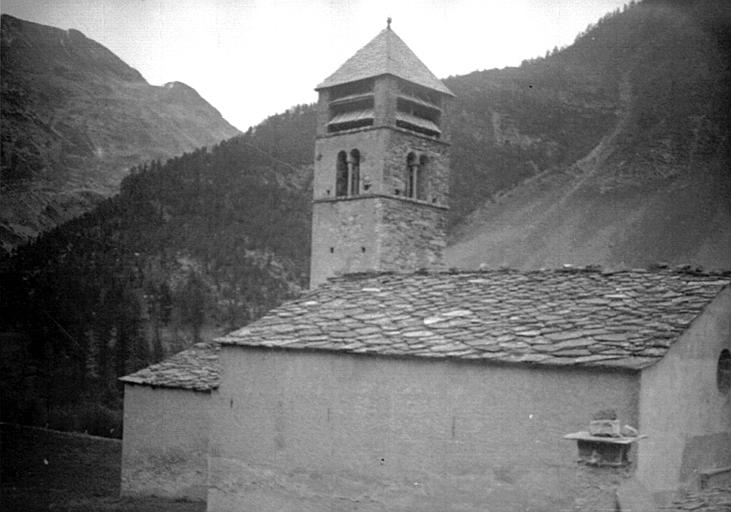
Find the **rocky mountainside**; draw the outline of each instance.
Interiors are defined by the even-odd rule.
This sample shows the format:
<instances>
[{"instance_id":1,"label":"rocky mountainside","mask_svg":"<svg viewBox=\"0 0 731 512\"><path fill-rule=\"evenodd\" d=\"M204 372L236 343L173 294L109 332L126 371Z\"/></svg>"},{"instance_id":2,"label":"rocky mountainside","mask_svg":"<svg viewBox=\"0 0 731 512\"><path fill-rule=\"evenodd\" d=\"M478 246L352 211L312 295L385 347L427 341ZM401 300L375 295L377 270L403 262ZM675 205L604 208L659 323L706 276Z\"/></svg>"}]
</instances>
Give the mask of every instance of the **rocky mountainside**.
<instances>
[{"instance_id":1,"label":"rocky mountainside","mask_svg":"<svg viewBox=\"0 0 731 512\"><path fill-rule=\"evenodd\" d=\"M102 198L117 191L119 183L131 167L150 160L165 159L202 146L211 145L238 133L218 112L191 88L177 81L160 87L149 85L141 75L104 47L75 30L63 30L2 15L0 31L0 120L2 128L2 143L0 155L0 245L6 250L55 225L83 213Z\"/></svg>"},{"instance_id":2,"label":"rocky mountainside","mask_svg":"<svg viewBox=\"0 0 731 512\"><path fill-rule=\"evenodd\" d=\"M513 172L522 180L513 187L476 186L505 176L505 164L484 167L481 175L461 175L454 188L458 195L462 189L473 206L483 201L453 232L447 255L448 265L468 268L503 265L521 268L550 267L565 264L601 264L612 268L642 266L656 262L685 263L712 268L731 268L731 165L729 133L731 109L728 85L731 79L731 3L714 0L647 0L609 15L578 37L574 45L513 69L483 72L452 79L449 85L458 95L483 97L482 130L468 117L470 136L483 135L480 150L490 156L513 150L517 156ZM460 173L458 156L453 168ZM457 194L452 203L461 203Z\"/></svg>"}]
</instances>

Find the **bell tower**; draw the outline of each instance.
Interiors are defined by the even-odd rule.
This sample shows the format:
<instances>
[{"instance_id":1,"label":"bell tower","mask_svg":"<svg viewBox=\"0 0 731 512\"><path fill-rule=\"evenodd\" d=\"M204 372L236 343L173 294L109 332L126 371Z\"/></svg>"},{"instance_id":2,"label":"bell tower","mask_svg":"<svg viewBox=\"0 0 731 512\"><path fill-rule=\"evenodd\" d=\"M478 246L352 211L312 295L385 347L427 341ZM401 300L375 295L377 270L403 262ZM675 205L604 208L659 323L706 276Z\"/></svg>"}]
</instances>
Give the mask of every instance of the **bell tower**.
<instances>
[{"instance_id":1,"label":"bell tower","mask_svg":"<svg viewBox=\"0 0 731 512\"><path fill-rule=\"evenodd\" d=\"M315 287L335 274L368 271L412 271L441 264L442 252L446 244L446 220L449 172L448 152L450 136L447 116L452 92L438 80L391 29L389 25L316 88L319 93L314 173L311 270L310 287Z\"/></svg>"}]
</instances>

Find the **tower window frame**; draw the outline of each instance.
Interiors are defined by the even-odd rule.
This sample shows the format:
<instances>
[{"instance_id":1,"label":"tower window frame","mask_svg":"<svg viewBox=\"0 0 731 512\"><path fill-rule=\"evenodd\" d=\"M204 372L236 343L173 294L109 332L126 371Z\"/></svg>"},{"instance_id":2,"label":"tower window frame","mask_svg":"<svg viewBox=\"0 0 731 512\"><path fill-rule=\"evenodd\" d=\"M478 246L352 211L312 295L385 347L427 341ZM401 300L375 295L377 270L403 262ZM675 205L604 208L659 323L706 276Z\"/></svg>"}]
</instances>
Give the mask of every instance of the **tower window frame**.
<instances>
[{"instance_id":1,"label":"tower window frame","mask_svg":"<svg viewBox=\"0 0 731 512\"><path fill-rule=\"evenodd\" d=\"M424 154L419 155L419 180L417 184L416 193L416 198L420 200L426 200L428 191L427 189L428 183L428 170L429 158Z\"/></svg>"},{"instance_id":2,"label":"tower window frame","mask_svg":"<svg viewBox=\"0 0 731 512\"><path fill-rule=\"evenodd\" d=\"M367 79L344 84L330 88L329 97L329 119L327 126L327 133L335 133L374 126L374 79Z\"/></svg>"},{"instance_id":3,"label":"tower window frame","mask_svg":"<svg viewBox=\"0 0 731 512\"><path fill-rule=\"evenodd\" d=\"M721 352L718 359L716 373L716 381L718 390L724 394L728 394L731 390L731 353L728 349L724 348Z\"/></svg>"},{"instance_id":4,"label":"tower window frame","mask_svg":"<svg viewBox=\"0 0 731 512\"><path fill-rule=\"evenodd\" d=\"M372 77L367 79L359 80L354 82L350 82L334 86L329 91L329 101L332 102L350 97L372 94L374 91L375 81Z\"/></svg>"},{"instance_id":5,"label":"tower window frame","mask_svg":"<svg viewBox=\"0 0 731 512\"><path fill-rule=\"evenodd\" d=\"M418 158L414 152L409 152L406 161L406 183L405 196L412 199L415 199L419 180L419 169Z\"/></svg>"},{"instance_id":6,"label":"tower window frame","mask_svg":"<svg viewBox=\"0 0 731 512\"><path fill-rule=\"evenodd\" d=\"M347 197L360 195L360 165L362 158L360 151L357 149L353 149L349 152L342 150L337 153L335 173L336 179L335 189L337 198Z\"/></svg>"},{"instance_id":7,"label":"tower window frame","mask_svg":"<svg viewBox=\"0 0 731 512\"><path fill-rule=\"evenodd\" d=\"M440 138L442 133L440 129L442 109L440 105L439 95L422 87L400 80L396 106L396 126L414 132L431 137Z\"/></svg>"},{"instance_id":8,"label":"tower window frame","mask_svg":"<svg viewBox=\"0 0 731 512\"><path fill-rule=\"evenodd\" d=\"M347 197L348 195L349 178L348 163L348 157L346 151L341 151L337 153L336 162L336 176L335 197Z\"/></svg>"},{"instance_id":9,"label":"tower window frame","mask_svg":"<svg viewBox=\"0 0 731 512\"><path fill-rule=\"evenodd\" d=\"M427 172L429 160L428 156L424 154L418 154L411 150L407 155L406 161L405 192L405 197L417 200L426 200L427 196L427 187L428 185Z\"/></svg>"},{"instance_id":10,"label":"tower window frame","mask_svg":"<svg viewBox=\"0 0 731 512\"><path fill-rule=\"evenodd\" d=\"M433 108L441 111L439 97L439 93L403 80L399 80L399 94L404 97L416 99Z\"/></svg>"},{"instance_id":11,"label":"tower window frame","mask_svg":"<svg viewBox=\"0 0 731 512\"><path fill-rule=\"evenodd\" d=\"M354 149L350 151L350 157L348 163L349 181L348 179L349 187L349 196L360 195L360 165L361 157L359 149Z\"/></svg>"}]
</instances>

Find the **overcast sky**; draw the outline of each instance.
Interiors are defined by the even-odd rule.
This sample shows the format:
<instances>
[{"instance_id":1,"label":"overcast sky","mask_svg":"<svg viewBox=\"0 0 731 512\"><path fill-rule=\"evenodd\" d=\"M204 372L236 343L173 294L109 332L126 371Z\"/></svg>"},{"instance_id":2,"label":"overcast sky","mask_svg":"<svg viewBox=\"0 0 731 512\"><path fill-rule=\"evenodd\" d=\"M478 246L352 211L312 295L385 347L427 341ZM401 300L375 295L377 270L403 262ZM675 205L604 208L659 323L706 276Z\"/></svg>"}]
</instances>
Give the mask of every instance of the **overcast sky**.
<instances>
[{"instance_id":1,"label":"overcast sky","mask_svg":"<svg viewBox=\"0 0 731 512\"><path fill-rule=\"evenodd\" d=\"M485 69L518 66L522 60L545 54L546 50L571 44L577 34L606 13L622 6L626 0L167 0L1 0L0 11L20 18L65 29L74 28L110 49L154 85L178 80L193 87L241 131L271 115L297 104L314 102L317 98L313 88L386 26L386 17L393 17L392 28L439 78Z\"/></svg>"}]
</instances>

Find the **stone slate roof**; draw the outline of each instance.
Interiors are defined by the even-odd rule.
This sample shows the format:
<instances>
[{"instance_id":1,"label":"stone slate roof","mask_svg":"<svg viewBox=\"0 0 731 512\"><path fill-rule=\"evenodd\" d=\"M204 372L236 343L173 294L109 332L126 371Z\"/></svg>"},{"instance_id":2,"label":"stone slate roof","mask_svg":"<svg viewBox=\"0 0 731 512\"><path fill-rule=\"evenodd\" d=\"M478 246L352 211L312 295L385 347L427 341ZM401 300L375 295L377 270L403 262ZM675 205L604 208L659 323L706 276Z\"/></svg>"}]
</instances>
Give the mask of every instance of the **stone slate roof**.
<instances>
[{"instance_id":1,"label":"stone slate roof","mask_svg":"<svg viewBox=\"0 0 731 512\"><path fill-rule=\"evenodd\" d=\"M365 46L359 50L339 68L323 82L316 87L317 90L363 79L389 74L448 95L454 96L452 92L438 79L431 72L411 50L391 29L387 27Z\"/></svg>"},{"instance_id":2,"label":"stone slate roof","mask_svg":"<svg viewBox=\"0 0 731 512\"><path fill-rule=\"evenodd\" d=\"M205 392L218 388L220 381L220 368L219 359L220 345L216 343L199 343L159 363L118 379L124 383L170 388L179 388Z\"/></svg>"},{"instance_id":3,"label":"stone slate roof","mask_svg":"<svg viewBox=\"0 0 731 512\"><path fill-rule=\"evenodd\" d=\"M665 270L653 271L635 270L610 273L588 269L563 269L531 271L506 270L401 274L391 273L350 275L333 279L306 294L271 311L267 316L218 340L222 344L256 347L271 347L383 355L494 361L504 363L597 367L615 367L638 370L657 362L704 308L731 280L730 274L710 274Z\"/></svg>"}]
</instances>

